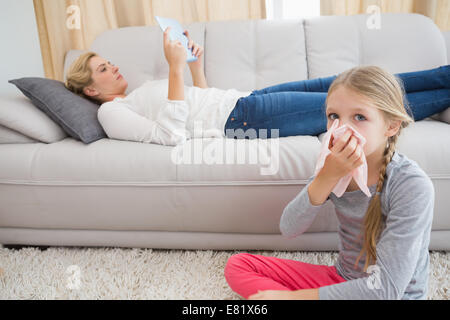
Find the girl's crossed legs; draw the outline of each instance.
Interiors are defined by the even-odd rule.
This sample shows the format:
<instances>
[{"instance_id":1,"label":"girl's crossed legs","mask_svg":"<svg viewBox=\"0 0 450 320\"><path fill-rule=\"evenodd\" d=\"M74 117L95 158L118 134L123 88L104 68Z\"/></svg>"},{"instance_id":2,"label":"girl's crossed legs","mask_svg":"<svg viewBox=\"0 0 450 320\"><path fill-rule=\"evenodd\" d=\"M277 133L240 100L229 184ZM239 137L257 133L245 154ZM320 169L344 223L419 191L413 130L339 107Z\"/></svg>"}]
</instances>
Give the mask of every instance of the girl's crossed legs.
<instances>
[{"instance_id":1,"label":"girl's crossed legs","mask_svg":"<svg viewBox=\"0 0 450 320\"><path fill-rule=\"evenodd\" d=\"M226 279L231 289L246 299L260 290L289 290L312 289L335 284L347 281L338 274L334 266L318 265L311 264L298 261L267 256L257 255L246 253L240 253L230 257L225 268L224 273Z\"/></svg>"}]
</instances>

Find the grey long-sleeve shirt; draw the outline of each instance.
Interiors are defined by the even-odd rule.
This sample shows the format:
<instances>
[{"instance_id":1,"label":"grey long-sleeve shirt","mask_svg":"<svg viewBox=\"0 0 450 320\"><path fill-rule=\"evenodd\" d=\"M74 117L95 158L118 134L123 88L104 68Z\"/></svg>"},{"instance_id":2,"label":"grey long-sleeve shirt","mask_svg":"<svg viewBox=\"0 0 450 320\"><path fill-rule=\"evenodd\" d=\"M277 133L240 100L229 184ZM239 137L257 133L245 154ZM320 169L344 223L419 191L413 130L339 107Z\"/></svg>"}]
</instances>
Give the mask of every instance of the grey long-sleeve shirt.
<instances>
[{"instance_id":1,"label":"grey long-sleeve shirt","mask_svg":"<svg viewBox=\"0 0 450 320\"><path fill-rule=\"evenodd\" d=\"M370 199L360 190L344 193L339 199L332 191L326 201L332 200L339 223L338 231L339 237L339 255L335 266L340 276L348 281L319 288L319 296L320 300L344 299L426 299L428 291L429 253L428 249L433 216L435 191L431 180L418 164L401 153L396 152L386 169L386 176L381 194L382 212L385 219L384 227L376 247L377 251L376 265L364 272L365 254L360 260L356 271L353 267L362 247L363 239L357 240ZM324 204L317 206L311 204L307 190L315 176L311 176L305 188L284 208L280 223L280 229L283 235L289 238L293 238L305 232L311 225ZM369 189L374 196L376 185L371 185Z\"/></svg>"}]
</instances>

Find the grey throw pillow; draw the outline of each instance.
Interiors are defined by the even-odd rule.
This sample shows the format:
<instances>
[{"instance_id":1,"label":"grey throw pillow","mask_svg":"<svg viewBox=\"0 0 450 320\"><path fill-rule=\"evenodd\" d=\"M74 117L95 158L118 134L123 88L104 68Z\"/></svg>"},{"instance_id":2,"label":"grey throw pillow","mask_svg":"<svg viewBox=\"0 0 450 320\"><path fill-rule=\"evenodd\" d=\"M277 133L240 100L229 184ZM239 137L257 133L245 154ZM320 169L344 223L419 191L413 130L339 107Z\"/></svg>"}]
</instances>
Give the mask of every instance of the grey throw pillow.
<instances>
[{"instance_id":1,"label":"grey throw pillow","mask_svg":"<svg viewBox=\"0 0 450 320\"><path fill-rule=\"evenodd\" d=\"M98 120L97 115L99 105L96 104L75 94L66 88L63 82L44 78L29 77L8 81L13 84L27 97L31 100L34 105L45 113L65 131L69 135L75 139L79 140L86 144L88 144L107 137L106 134Z\"/></svg>"}]
</instances>

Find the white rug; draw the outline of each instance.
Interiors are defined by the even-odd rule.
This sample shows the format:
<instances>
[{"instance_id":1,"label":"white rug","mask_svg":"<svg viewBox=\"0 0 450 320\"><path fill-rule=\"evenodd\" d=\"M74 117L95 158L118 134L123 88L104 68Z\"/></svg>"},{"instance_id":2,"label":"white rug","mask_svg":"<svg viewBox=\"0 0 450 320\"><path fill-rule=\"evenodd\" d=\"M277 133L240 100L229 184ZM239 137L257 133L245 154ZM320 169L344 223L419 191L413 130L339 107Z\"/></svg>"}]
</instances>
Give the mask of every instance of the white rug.
<instances>
[{"instance_id":1,"label":"white rug","mask_svg":"<svg viewBox=\"0 0 450 320\"><path fill-rule=\"evenodd\" d=\"M223 275L224 268L229 257L234 253L247 252L297 260L315 264L333 265L338 256L338 252L296 252L262 251L201 251L97 248L52 248L42 251L37 248L26 248L19 250L0 248L0 299L152 299L156 300L189 299L194 300L201 299L238 300L242 298L230 289ZM450 299L450 252L430 252L430 260L429 299Z\"/></svg>"}]
</instances>

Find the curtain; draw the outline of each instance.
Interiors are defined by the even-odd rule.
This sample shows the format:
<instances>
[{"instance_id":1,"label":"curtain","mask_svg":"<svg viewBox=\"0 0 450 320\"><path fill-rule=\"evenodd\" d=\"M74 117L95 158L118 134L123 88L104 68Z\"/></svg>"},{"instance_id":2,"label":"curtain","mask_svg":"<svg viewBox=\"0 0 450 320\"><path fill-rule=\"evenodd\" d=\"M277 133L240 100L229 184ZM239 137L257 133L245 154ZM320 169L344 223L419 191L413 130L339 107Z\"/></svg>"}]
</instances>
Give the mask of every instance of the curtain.
<instances>
[{"instance_id":1,"label":"curtain","mask_svg":"<svg viewBox=\"0 0 450 320\"><path fill-rule=\"evenodd\" d=\"M365 14L369 5L378 5L380 8L382 13L416 13L424 15L432 19L442 31L450 31L450 0L321 0L321 15L344 15Z\"/></svg>"},{"instance_id":2,"label":"curtain","mask_svg":"<svg viewBox=\"0 0 450 320\"><path fill-rule=\"evenodd\" d=\"M95 38L106 30L130 26L138 26L157 25L154 16L156 15L174 18L183 24L212 21L231 20L265 19L266 15L265 0L33 0L34 4L45 74L47 78L63 81L64 60L66 52L72 49L87 50Z\"/></svg>"}]
</instances>

